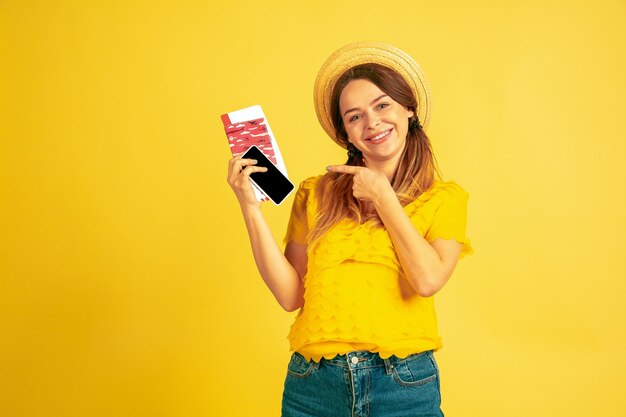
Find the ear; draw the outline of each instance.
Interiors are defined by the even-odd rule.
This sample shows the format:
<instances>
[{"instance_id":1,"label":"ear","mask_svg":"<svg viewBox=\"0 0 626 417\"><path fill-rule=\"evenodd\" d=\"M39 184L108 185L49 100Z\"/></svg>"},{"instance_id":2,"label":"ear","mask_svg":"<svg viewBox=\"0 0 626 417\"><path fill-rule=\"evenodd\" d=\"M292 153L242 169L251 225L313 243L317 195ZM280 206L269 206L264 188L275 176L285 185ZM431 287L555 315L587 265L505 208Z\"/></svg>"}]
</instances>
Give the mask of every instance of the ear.
<instances>
[{"instance_id":1,"label":"ear","mask_svg":"<svg viewBox=\"0 0 626 417\"><path fill-rule=\"evenodd\" d=\"M407 118L412 118L415 113L415 112L407 107L407 116L408 114Z\"/></svg>"}]
</instances>

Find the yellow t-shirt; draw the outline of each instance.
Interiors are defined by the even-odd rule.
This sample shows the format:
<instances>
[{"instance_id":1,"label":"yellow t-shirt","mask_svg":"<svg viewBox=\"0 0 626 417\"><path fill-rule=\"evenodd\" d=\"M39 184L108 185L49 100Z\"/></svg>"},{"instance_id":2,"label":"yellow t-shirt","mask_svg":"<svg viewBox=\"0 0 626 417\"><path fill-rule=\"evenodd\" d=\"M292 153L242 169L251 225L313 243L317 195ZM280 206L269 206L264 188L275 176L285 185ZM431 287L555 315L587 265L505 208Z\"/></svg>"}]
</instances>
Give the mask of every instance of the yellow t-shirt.
<instances>
[{"instance_id":1,"label":"yellow t-shirt","mask_svg":"<svg viewBox=\"0 0 626 417\"><path fill-rule=\"evenodd\" d=\"M291 349L317 362L323 357L330 359L336 355L358 350L377 352L383 359L393 355L400 357L428 350L438 350L442 345L438 332L433 297L421 297L413 289L405 277L388 233L384 228L375 226L369 221L362 224L346 219L329 230L314 247L308 248L308 267L304 282L304 303L291 327L288 337ZM453 181L439 182L403 208L419 232L429 243L438 238L456 240L462 244L461 258L474 252L465 234L468 193ZM315 187L322 175L303 180L295 196L284 242L307 243L307 236L313 227L317 208Z\"/></svg>"}]
</instances>

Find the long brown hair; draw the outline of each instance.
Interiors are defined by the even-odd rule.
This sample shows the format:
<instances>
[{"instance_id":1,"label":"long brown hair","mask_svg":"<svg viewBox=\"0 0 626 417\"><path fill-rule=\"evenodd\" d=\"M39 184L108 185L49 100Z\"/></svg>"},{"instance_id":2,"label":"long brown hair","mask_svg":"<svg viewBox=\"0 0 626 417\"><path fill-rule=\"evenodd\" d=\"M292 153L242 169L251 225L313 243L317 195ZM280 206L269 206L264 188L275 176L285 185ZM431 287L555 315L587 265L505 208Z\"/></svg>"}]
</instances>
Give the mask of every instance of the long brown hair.
<instances>
[{"instance_id":1,"label":"long brown hair","mask_svg":"<svg viewBox=\"0 0 626 417\"><path fill-rule=\"evenodd\" d=\"M351 80L358 79L368 80L401 105L413 111L414 115L408 122L407 140L397 168L390 182L397 195L400 202L403 207L415 199L422 193L430 188L436 179L442 178L428 138L421 126L416 114L417 101L412 91L402 76L393 70L379 64L369 63L356 66L348 70L338 79L331 96L331 106L332 122L336 132L336 137L346 148L350 146L339 108L339 98L344 88ZM332 227L346 218L360 223L372 220L374 225L382 227L382 221L376 212L364 214L362 202L352 195L353 176L329 171L320 180L316 189L318 207L315 225L309 237L309 248L313 247L318 240ZM363 159L357 156L350 156L345 165L358 166L365 166Z\"/></svg>"}]
</instances>

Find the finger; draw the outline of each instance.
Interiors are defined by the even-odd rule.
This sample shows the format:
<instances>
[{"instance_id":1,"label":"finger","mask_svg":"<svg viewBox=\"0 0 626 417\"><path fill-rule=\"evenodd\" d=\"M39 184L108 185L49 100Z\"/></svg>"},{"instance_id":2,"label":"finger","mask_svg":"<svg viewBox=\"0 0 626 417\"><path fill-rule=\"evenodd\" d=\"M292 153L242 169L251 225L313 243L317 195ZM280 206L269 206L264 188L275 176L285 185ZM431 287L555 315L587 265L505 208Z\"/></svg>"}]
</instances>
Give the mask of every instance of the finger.
<instances>
[{"instance_id":1,"label":"finger","mask_svg":"<svg viewBox=\"0 0 626 417\"><path fill-rule=\"evenodd\" d=\"M250 174L256 172L263 173L267 171L266 167L251 166L247 166L247 167L239 172L233 172L231 177L229 177L229 182L232 184L239 184L238 187L242 185L241 179L249 178Z\"/></svg>"},{"instance_id":2,"label":"finger","mask_svg":"<svg viewBox=\"0 0 626 417\"><path fill-rule=\"evenodd\" d=\"M246 154L244 153L246 152L235 152L237 153L232 153L232 158L230 160L231 162L234 161L241 159L242 155Z\"/></svg>"},{"instance_id":3,"label":"finger","mask_svg":"<svg viewBox=\"0 0 626 417\"><path fill-rule=\"evenodd\" d=\"M233 153L232 155L232 159L231 157L230 162L233 162L237 160L241 159L241 155L243 155L243 153Z\"/></svg>"},{"instance_id":4,"label":"finger","mask_svg":"<svg viewBox=\"0 0 626 417\"><path fill-rule=\"evenodd\" d=\"M332 165L327 167L327 170L333 172L343 173L350 174L357 174L361 169L362 171L363 167L350 166L342 165Z\"/></svg>"},{"instance_id":5,"label":"finger","mask_svg":"<svg viewBox=\"0 0 626 417\"><path fill-rule=\"evenodd\" d=\"M254 159L252 159L234 158L229 161L234 164L241 162L242 164L249 165L253 165L257 164L258 161Z\"/></svg>"},{"instance_id":6,"label":"finger","mask_svg":"<svg viewBox=\"0 0 626 417\"><path fill-rule=\"evenodd\" d=\"M251 166L256 165L257 161L253 159L248 159L232 158L229 163L229 170L228 181L230 182L234 180L241 172L246 166Z\"/></svg>"},{"instance_id":7,"label":"finger","mask_svg":"<svg viewBox=\"0 0 626 417\"><path fill-rule=\"evenodd\" d=\"M252 166L248 166L242 171L242 175L249 177L250 174L253 173L257 172L262 173L267 171L267 168L265 167Z\"/></svg>"},{"instance_id":8,"label":"finger","mask_svg":"<svg viewBox=\"0 0 626 417\"><path fill-rule=\"evenodd\" d=\"M240 171L244 169L248 166L253 166L257 164L257 160L251 159L242 159L241 162L235 164L235 165L237 168L238 166Z\"/></svg>"},{"instance_id":9,"label":"finger","mask_svg":"<svg viewBox=\"0 0 626 417\"><path fill-rule=\"evenodd\" d=\"M231 161L231 170L236 173L238 173L242 170L247 166L256 165L258 161L257 161L253 159L236 159L238 160Z\"/></svg>"}]
</instances>

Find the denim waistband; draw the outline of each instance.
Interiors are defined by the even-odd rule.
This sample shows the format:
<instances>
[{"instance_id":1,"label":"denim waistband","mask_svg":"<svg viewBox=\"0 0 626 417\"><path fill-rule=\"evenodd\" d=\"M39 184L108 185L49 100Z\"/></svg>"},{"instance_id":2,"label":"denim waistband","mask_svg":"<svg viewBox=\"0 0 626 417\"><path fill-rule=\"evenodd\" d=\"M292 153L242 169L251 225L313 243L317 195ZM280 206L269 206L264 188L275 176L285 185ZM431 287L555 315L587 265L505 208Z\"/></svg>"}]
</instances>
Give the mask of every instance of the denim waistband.
<instances>
[{"instance_id":1,"label":"denim waistband","mask_svg":"<svg viewBox=\"0 0 626 417\"><path fill-rule=\"evenodd\" d=\"M385 367L386 372L390 373L396 363L414 359L424 355L432 355L432 350L411 354L404 358L399 358L393 355L385 359L381 358L379 354L375 352L363 351L354 351L346 353L347 354L338 355L330 359L323 358L318 362L311 361L316 368L319 368L320 364L324 364L334 366L339 366L351 369L359 369L375 367Z\"/></svg>"}]
</instances>

